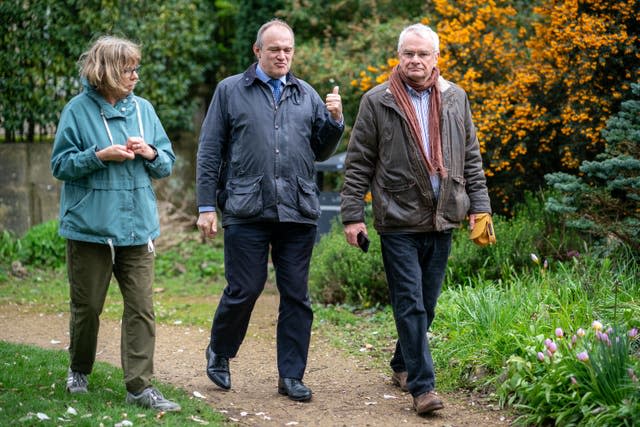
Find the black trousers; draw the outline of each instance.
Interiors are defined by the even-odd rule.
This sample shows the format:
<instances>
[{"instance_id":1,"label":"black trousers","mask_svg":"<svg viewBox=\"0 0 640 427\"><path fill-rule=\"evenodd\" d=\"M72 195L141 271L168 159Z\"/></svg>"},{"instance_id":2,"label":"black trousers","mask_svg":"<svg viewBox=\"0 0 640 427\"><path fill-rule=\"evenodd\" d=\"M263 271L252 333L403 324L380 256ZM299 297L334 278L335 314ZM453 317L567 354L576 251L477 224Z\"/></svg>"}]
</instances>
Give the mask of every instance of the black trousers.
<instances>
[{"instance_id":1,"label":"black trousers","mask_svg":"<svg viewBox=\"0 0 640 427\"><path fill-rule=\"evenodd\" d=\"M287 378L302 379L306 368L313 316L308 293L308 276L310 260L316 236L316 226L304 224L275 222L234 225L225 226L224 233L225 275L227 282L214 317L211 330L211 348L216 354L230 358L235 357L246 334L252 311L257 300L264 288L267 277L268 255L271 247L271 256L275 271L276 283L280 298L277 326L277 361L279 376Z\"/></svg>"}]
</instances>

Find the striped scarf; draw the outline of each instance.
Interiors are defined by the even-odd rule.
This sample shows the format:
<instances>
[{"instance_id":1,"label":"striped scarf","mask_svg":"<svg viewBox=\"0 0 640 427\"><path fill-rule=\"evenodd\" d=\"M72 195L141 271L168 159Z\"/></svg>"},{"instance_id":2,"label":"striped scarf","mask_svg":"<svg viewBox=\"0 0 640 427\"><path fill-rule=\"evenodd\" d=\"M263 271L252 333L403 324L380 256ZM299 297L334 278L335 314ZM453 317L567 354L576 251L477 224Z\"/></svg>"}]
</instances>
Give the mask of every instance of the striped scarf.
<instances>
[{"instance_id":1,"label":"striped scarf","mask_svg":"<svg viewBox=\"0 0 640 427\"><path fill-rule=\"evenodd\" d=\"M441 97L440 93L436 85L440 74L438 68L434 67L430 77L424 84L420 85L409 79L397 65L392 71L389 79L391 92L399 106L407 118L411 133L421 153L429 174L433 175L437 174L444 178L447 176L447 171L444 166L440 131ZM405 84L420 92L425 90L432 89L429 98L429 108L428 127L430 155L426 154L422 138L422 134L415 110L405 86Z\"/></svg>"}]
</instances>

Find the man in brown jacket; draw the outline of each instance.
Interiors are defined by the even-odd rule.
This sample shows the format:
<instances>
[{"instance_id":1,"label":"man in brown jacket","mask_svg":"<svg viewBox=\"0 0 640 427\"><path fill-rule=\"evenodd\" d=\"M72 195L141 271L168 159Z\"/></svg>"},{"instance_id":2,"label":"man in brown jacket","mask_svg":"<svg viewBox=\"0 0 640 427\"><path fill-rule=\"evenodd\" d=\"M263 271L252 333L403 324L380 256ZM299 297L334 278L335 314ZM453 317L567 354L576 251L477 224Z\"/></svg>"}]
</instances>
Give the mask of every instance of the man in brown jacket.
<instances>
[{"instance_id":1,"label":"man in brown jacket","mask_svg":"<svg viewBox=\"0 0 640 427\"><path fill-rule=\"evenodd\" d=\"M341 212L347 243L358 246L358 234L366 236L364 195L370 188L373 198L374 226L380 235L382 254L398 336L395 353L390 363L393 383L412 393L416 413L423 414L443 408L443 403L435 392L435 375L427 334L435 314L435 306L441 290L451 246L452 232L468 215L471 229L478 213L492 213L478 143L467 96L463 89L441 77L436 66L439 56L439 40L436 33L422 23L406 27L399 36L398 51L400 63L392 72L389 81L375 87L363 96L348 148L344 186L342 192Z\"/></svg>"}]
</instances>

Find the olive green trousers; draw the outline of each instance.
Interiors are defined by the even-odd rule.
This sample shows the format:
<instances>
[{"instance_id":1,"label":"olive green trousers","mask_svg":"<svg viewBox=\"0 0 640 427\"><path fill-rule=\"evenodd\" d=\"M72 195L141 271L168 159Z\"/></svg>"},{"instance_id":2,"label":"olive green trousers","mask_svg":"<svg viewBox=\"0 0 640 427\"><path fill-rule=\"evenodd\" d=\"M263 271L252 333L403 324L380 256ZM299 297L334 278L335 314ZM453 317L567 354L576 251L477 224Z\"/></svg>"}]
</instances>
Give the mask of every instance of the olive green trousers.
<instances>
[{"instance_id":1,"label":"olive green trousers","mask_svg":"<svg viewBox=\"0 0 640 427\"><path fill-rule=\"evenodd\" d=\"M86 374L91 373L95 360L100 322L99 317L103 310L108 288L113 275L117 281L122 295L124 305L121 326L121 360L126 388L129 392L138 393L151 385L155 344L155 318L153 306L154 253L150 252L147 245L123 247L111 247L107 245L71 240L66 240L67 270L70 287L70 369Z\"/></svg>"}]
</instances>

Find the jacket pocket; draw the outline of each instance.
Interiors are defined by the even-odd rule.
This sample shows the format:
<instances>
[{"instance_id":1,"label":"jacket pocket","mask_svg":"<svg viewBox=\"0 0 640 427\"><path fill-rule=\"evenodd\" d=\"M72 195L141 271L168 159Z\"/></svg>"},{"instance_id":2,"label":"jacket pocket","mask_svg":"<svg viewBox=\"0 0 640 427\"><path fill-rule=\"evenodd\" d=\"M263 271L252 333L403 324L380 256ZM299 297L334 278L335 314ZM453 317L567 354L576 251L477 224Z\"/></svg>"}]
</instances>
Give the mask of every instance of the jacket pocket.
<instances>
[{"instance_id":1,"label":"jacket pocket","mask_svg":"<svg viewBox=\"0 0 640 427\"><path fill-rule=\"evenodd\" d=\"M446 193L446 199L443 205L443 217L452 222L460 222L464 220L470 207L470 200L466 191L466 180L460 176L451 176L449 186L450 187Z\"/></svg>"},{"instance_id":2,"label":"jacket pocket","mask_svg":"<svg viewBox=\"0 0 640 427\"><path fill-rule=\"evenodd\" d=\"M113 236L121 221L119 211L111 208L116 200L113 196L110 191L68 186L74 190L69 192L69 200L77 200L66 211L61 219L61 223L67 228L82 234L94 236Z\"/></svg>"},{"instance_id":3,"label":"jacket pocket","mask_svg":"<svg viewBox=\"0 0 640 427\"><path fill-rule=\"evenodd\" d=\"M383 226L403 226L403 227L416 225L420 223L424 220L424 215L421 214L420 204L421 196L419 190L415 182L409 182L402 185L389 186L385 187L381 186L380 203L378 207L382 213L381 218Z\"/></svg>"},{"instance_id":4,"label":"jacket pocket","mask_svg":"<svg viewBox=\"0 0 640 427\"><path fill-rule=\"evenodd\" d=\"M306 217L312 219L317 219L320 215L320 206L317 188L315 182L304 179L300 177L297 177L298 189L298 208L301 214Z\"/></svg>"},{"instance_id":5,"label":"jacket pocket","mask_svg":"<svg viewBox=\"0 0 640 427\"><path fill-rule=\"evenodd\" d=\"M247 218L255 216L262 212L263 207L261 183L263 176L238 177L230 179L227 183L226 194L227 198L224 204L225 213L241 218Z\"/></svg>"}]
</instances>

